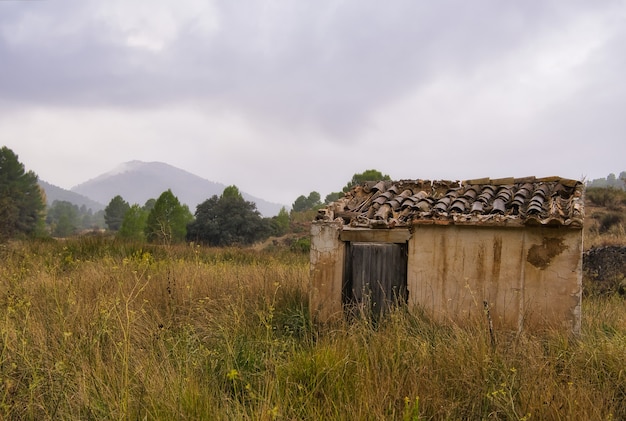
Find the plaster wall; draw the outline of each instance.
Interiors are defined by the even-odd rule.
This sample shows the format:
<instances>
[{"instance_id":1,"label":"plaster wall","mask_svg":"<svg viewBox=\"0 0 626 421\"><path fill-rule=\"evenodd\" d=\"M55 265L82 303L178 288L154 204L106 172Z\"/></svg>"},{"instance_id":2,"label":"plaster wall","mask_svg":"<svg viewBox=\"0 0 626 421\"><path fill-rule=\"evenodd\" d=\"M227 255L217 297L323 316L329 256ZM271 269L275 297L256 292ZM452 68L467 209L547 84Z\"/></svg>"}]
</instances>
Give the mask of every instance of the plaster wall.
<instances>
[{"instance_id":1,"label":"plaster wall","mask_svg":"<svg viewBox=\"0 0 626 421\"><path fill-rule=\"evenodd\" d=\"M429 226L417 225L409 242L407 285L409 292L409 307L418 307L437 320L461 321L483 316L486 302L495 327L514 329L564 328L576 332L580 329L582 235L580 230L540 227L507 228L464 226Z\"/></svg>"},{"instance_id":2,"label":"plaster wall","mask_svg":"<svg viewBox=\"0 0 626 421\"><path fill-rule=\"evenodd\" d=\"M309 305L312 318L319 322L328 322L343 318L342 295L343 272L345 249L345 243L338 239L343 225L338 222L313 222L311 228L311 243L310 258L311 266Z\"/></svg>"},{"instance_id":3,"label":"plaster wall","mask_svg":"<svg viewBox=\"0 0 626 421\"><path fill-rule=\"evenodd\" d=\"M340 222L313 222L311 230L311 265L310 308L313 319L323 323L343 318L342 292L345 252L345 240L351 241L367 239L376 242L408 242L407 284L409 309L424 311L436 320L462 322L476 317L484 318L484 303L487 303L494 327L518 330L552 328L565 329L575 332L580 331L580 317L582 270L582 231L577 229L538 227L507 228L448 225L415 225L411 233L404 231L390 237L389 230L370 230L358 232L342 232L343 227Z\"/></svg>"}]
</instances>

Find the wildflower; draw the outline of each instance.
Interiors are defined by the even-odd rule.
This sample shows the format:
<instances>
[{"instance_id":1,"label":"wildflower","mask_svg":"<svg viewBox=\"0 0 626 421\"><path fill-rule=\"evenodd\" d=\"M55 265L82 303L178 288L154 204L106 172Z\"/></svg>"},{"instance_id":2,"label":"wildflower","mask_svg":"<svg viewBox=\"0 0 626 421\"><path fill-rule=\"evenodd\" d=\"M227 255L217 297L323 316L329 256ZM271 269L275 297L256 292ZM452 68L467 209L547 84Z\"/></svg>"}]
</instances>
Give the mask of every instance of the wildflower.
<instances>
[{"instance_id":1,"label":"wildflower","mask_svg":"<svg viewBox=\"0 0 626 421\"><path fill-rule=\"evenodd\" d=\"M273 419L277 417L278 417L279 413L279 409L277 405L270 410L268 410L268 413L271 417Z\"/></svg>"},{"instance_id":2,"label":"wildflower","mask_svg":"<svg viewBox=\"0 0 626 421\"><path fill-rule=\"evenodd\" d=\"M231 369L227 374L227 378L232 381L239 378L239 372L235 369Z\"/></svg>"}]
</instances>

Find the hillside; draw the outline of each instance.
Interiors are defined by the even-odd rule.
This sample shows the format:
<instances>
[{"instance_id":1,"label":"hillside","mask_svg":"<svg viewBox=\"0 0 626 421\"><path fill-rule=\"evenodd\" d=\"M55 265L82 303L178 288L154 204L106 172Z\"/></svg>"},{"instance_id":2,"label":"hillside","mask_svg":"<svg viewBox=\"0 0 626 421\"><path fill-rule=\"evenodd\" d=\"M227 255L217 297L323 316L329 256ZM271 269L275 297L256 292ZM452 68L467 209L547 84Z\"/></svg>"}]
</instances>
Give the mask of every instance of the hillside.
<instances>
[{"instance_id":1,"label":"hillside","mask_svg":"<svg viewBox=\"0 0 626 421\"><path fill-rule=\"evenodd\" d=\"M108 204L112 198L118 195L131 204L136 203L142 205L149 199L156 198L167 189L171 189L181 202L188 205L193 214L197 205L215 195L221 195L226 185L210 181L183 170L162 162L153 162L131 161L120 165L111 171L71 188L71 191L88 197L100 203ZM256 203L258 211L265 217L277 215L283 205L269 202L246 193L242 192L245 199Z\"/></svg>"},{"instance_id":2,"label":"hillside","mask_svg":"<svg viewBox=\"0 0 626 421\"><path fill-rule=\"evenodd\" d=\"M45 190L47 205L50 206L55 201L66 201L81 207L84 205L87 209L91 209L94 213L101 210L104 210L105 206L104 204L91 199L83 195L64 189L41 180L38 181L39 185Z\"/></svg>"}]
</instances>

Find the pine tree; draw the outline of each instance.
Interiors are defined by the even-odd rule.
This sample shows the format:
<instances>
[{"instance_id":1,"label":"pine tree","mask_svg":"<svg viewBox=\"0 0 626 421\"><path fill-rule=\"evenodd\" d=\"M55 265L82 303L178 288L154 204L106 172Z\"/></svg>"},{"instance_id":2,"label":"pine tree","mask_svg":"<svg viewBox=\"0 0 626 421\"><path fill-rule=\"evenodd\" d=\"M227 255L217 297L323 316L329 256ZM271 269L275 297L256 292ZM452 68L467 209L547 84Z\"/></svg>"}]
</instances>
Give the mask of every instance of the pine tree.
<instances>
[{"instance_id":1,"label":"pine tree","mask_svg":"<svg viewBox=\"0 0 626 421\"><path fill-rule=\"evenodd\" d=\"M0 241L14 237L20 234L31 235L35 234L42 220L45 207L44 193L38 184L38 176L32 171L26 172L23 164L19 162L18 156L11 150L4 145L0 150Z\"/></svg>"},{"instance_id":2,"label":"pine tree","mask_svg":"<svg viewBox=\"0 0 626 421\"><path fill-rule=\"evenodd\" d=\"M173 242L177 242L184 241L187 233L187 225L194 219L186 204L182 206L177 198L169 188L166 192L162 193L156 201L148 216L145 229L146 239L151 242L158 242L166 244Z\"/></svg>"}]
</instances>

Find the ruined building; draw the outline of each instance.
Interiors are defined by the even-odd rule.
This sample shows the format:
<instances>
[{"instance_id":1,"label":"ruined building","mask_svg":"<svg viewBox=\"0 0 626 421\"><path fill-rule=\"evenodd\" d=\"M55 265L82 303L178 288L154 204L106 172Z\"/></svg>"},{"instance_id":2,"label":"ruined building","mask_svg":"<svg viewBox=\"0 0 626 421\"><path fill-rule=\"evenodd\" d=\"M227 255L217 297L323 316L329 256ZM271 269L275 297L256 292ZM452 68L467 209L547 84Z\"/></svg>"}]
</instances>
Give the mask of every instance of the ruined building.
<instances>
[{"instance_id":1,"label":"ruined building","mask_svg":"<svg viewBox=\"0 0 626 421\"><path fill-rule=\"evenodd\" d=\"M421 311L438 321L461 323L474 317L483 317L487 308L495 328L516 330L554 328L579 332L581 319L583 196L582 182L557 177L541 178L520 178L467 180L463 182L412 180L371 182L356 186L341 199L321 210L311 227L311 274L310 307L313 320L327 322L345 317L347 311L355 306L366 306L375 315L384 313L389 306L399 302L407 305L410 311Z\"/></svg>"}]
</instances>

